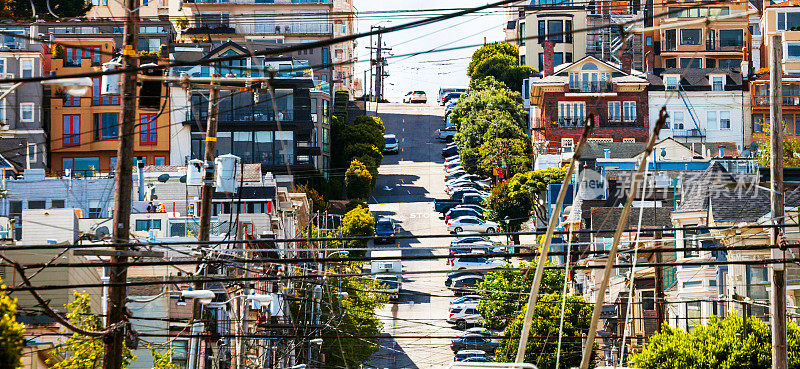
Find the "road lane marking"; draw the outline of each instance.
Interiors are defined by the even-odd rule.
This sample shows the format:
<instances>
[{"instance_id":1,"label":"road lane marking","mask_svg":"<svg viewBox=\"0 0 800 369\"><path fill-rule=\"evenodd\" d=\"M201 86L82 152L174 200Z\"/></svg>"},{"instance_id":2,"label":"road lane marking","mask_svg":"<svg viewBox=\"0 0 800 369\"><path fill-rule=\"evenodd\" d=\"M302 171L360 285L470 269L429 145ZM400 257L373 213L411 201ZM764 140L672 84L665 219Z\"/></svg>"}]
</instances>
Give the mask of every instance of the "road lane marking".
<instances>
[{"instance_id":1,"label":"road lane marking","mask_svg":"<svg viewBox=\"0 0 800 369\"><path fill-rule=\"evenodd\" d=\"M411 194L410 190L407 190L408 194L411 195Z\"/></svg>"}]
</instances>

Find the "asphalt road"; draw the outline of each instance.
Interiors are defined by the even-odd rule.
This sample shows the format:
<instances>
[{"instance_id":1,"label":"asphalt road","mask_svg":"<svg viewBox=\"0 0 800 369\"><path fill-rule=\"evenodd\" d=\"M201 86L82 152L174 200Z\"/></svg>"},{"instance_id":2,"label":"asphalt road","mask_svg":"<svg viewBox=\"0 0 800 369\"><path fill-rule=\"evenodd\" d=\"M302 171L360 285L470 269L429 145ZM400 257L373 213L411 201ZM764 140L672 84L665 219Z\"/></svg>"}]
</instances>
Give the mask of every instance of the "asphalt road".
<instances>
[{"instance_id":1,"label":"asphalt road","mask_svg":"<svg viewBox=\"0 0 800 369\"><path fill-rule=\"evenodd\" d=\"M443 108L437 105L379 104L378 115L383 121L387 132L395 134L400 142L400 154L384 156L375 190L369 202L370 209L376 217L391 217L398 222L400 234L422 235L447 233L445 225L433 208L433 199L446 197L441 152L443 144L434 137L434 131L442 126ZM445 321L452 294L444 285L445 275L440 273L405 275L401 295L397 302L388 304L377 313L384 323L383 331L388 337L380 341L381 348L365 366L369 368L425 368L446 366L454 361L449 338L401 338L405 335L422 336L453 336L461 333ZM429 250L423 247L449 245L449 239L412 239L400 240L397 245L378 245L374 247L401 248L404 255L448 254L446 249ZM448 269L445 260L429 260L407 261L403 263L403 271L427 271Z\"/></svg>"}]
</instances>

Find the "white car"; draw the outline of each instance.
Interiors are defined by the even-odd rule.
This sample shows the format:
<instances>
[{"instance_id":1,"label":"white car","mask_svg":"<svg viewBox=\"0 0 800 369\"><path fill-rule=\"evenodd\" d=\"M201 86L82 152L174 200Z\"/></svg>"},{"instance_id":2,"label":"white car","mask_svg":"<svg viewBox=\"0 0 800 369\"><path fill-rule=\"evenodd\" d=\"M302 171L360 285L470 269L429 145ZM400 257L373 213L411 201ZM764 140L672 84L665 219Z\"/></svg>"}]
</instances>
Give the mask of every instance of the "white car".
<instances>
[{"instance_id":1,"label":"white car","mask_svg":"<svg viewBox=\"0 0 800 369\"><path fill-rule=\"evenodd\" d=\"M445 168L445 173L449 174L457 171L461 171L464 170L462 166L460 164L446 169Z\"/></svg>"},{"instance_id":2,"label":"white car","mask_svg":"<svg viewBox=\"0 0 800 369\"><path fill-rule=\"evenodd\" d=\"M479 324L482 317L478 312L476 307L460 307L456 306L450 308L448 317L447 322L451 324L455 324L459 329L465 329L468 325L472 325Z\"/></svg>"},{"instance_id":3,"label":"white car","mask_svg":"<svg viewBox=\"0 0 800 369\"><path fill-rule=\"evenodd\" d=\"M487 258L486 255L482 253L473 253L475 254L466 255L453 259L452 266L452 270L465 270L488 269L498 268L507 263L500 259Z\"/></svg>"},{"instance_id":4,"label":"white car","mask_svg":"<svg viewBox=\"0 0 800 369\"><path fill-rule=\"evenodd\" d=\"M483 220L476 217L465 216L457 219L450 219L447 223L447 230L452 233L461 233L465 231L484 233L494 233L498 228L498 224L495 222Z\"/></svg>"}]
</instances>

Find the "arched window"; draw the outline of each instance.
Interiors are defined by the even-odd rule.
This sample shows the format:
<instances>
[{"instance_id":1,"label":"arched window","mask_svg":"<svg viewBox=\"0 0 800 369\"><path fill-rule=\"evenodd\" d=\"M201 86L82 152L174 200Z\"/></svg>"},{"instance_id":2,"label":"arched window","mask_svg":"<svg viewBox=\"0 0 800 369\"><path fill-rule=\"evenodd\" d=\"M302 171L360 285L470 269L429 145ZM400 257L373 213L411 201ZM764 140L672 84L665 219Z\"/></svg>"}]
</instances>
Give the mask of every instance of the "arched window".
<instances>
[{"instance_id":1,"label":"arched window","mask_svg":"<svg viewBox=\"0 0 800 369\"><path fill-rule=\"evenodd\" d=\"M584 64L581 69L584 70L597 70L599 69L597 65L591 62L588 62Z\"/></svg>"}]
</instances>

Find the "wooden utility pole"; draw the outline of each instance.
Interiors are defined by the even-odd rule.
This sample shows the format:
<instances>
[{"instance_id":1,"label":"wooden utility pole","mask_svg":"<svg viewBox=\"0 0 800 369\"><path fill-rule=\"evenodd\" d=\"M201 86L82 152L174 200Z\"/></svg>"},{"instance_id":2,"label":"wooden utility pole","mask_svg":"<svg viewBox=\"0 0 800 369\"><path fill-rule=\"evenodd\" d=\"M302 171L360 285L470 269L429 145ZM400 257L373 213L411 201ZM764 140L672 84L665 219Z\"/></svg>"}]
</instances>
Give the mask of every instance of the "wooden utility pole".
<instances>
[{"instance_id":1,"label":"wooden utility pole","mask_svg":"<svg viewBox=\"0 0 800 369\"><path fill-rule=\"evenodd\" d=\"M212 201L214 190L215 167L214 162L216 156L217 136L217 127L219 92L216 82L212 82L208 100L209 105L206 135L205 142L204 165L205 169L204 180L201 192L201 200L199 209L200 217L198 235L198 242L208 241L210 237L210 228ZM202 305L198 299L194 299L192 320L196 322L202 319ZM202 341L198 339L195 362L198 368L203 367L199 364L200 359L204 357L201 353ZM202 246L198 244L200 266L201 266L206 254ZM203 289L203 283L197 282L194 289L199 290ZM207 269L203 269L204 274Z\"/></svg>"},{"instance_id":2,"label":"wooden utility pole","mask_svg":"<svg viewBox=\"0 0 800 369\"><path fill-rule=\"evenodd\" d=\"M654 238L656 239L655 258L656 267L655 268L655 300L659 331L661 326L666 322L666 318L665 299L664 288L663 271L664 267L660 266L663 261L661 250L664 244L662 240L663 236L663 231L656 231Z\"/></svg>"},{"instance_id":3,"label":"wooden utility pole","mask_svg":"<svg viewBox=\"0 0 800 369\"><path fill-rule=\"evenodd\" d=\"M771 214L774 225L782 225L784 213L783 162L783 152L782 89L782 35L772 35L771 45L770 72L770 144L771 150L770 169L770 184ZM786 288L785 268L783 264L771 264L772 271L770 304L772 336L772 369L787 369ZM781 245L780 239L783 233L782 228L770 228L770 245ZM772 249L772 258L777 259L786 257L783 249Z\"/></svg>"},{"instance_id":4,"label":"wooden utility pole","mask_svg":"<svg viewBox=\"0 0 800 369\"><path fill-rule=\"evenodd\" d=\"M134 123L138 121L136 117L138 59L136 53L139 29L138 12L139 0L125 0L124 5L127 11L124 27L122 67L129 70L123 74L121 89L122 93L121 102L122 115L118 133L119 139L115 179L115 190L112 238L118 253L110 258L109 281L111 285L107 304L108 326L118 325L127 319L125 315L127 295L126 287L119 284L127 282L127 267L120 265L128 261L126 245L129 239L133 176L132 171L133 161ZM121 369L123 360L124 332L120 330L106 338L103 361L103 369Z\"/></svg>"}]
</instances>

